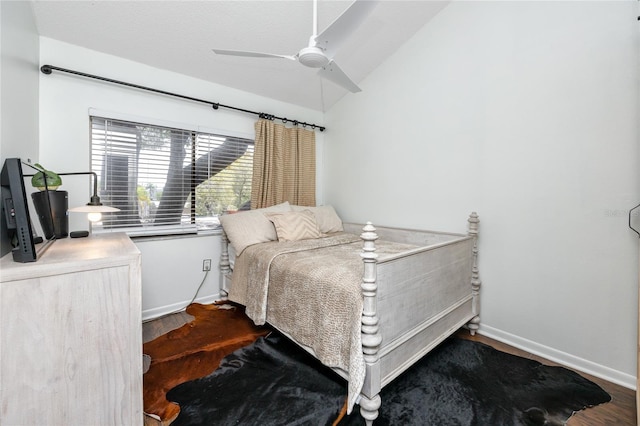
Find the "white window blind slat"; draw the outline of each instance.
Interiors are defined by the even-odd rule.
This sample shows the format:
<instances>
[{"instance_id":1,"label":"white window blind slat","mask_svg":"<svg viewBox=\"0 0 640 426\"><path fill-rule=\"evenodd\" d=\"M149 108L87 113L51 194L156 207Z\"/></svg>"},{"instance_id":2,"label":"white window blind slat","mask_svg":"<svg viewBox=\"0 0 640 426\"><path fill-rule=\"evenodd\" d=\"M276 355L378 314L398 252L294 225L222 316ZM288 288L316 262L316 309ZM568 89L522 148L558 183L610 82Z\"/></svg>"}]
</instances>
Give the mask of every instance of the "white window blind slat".
<instances>
[{"instance_id":1,"label":"white window blind slat","mask_svg":"<svg viewBox=\"0 0 640 426\"><path fill-rule=\"evenodd\" d=\"M94 232L126 232L130 235L165 235L217 228L219 224L218 216L228 210L235 210L248 207L253 163L253 141L241 138L97 117L91 117L91 168L98 176L100 196L104 204L119 208L119 212L105 215L102 222L93 228Z\"/></svg>"}]
</instances>

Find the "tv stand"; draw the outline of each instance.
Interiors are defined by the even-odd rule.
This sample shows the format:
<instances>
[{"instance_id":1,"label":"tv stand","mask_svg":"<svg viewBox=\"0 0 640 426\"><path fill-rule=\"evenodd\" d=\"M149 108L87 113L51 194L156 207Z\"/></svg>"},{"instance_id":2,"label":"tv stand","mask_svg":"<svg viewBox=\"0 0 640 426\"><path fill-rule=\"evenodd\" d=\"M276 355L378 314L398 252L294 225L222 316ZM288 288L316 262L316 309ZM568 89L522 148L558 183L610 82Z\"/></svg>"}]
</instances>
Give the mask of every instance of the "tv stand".
<instances>
[{"instance_id":1,"label":"tv stand","mask_svg":"<svg viewBox=\"0 0 640 426\"><path fill-rule=\"evenodd\" d=\"M142 342L140 252L125 234L114 233L79 239L58 239L34 263L15 263L10 254L0 259L0 424L43 425L143 425L142 382Z\"/></svg>"}]
</instances>

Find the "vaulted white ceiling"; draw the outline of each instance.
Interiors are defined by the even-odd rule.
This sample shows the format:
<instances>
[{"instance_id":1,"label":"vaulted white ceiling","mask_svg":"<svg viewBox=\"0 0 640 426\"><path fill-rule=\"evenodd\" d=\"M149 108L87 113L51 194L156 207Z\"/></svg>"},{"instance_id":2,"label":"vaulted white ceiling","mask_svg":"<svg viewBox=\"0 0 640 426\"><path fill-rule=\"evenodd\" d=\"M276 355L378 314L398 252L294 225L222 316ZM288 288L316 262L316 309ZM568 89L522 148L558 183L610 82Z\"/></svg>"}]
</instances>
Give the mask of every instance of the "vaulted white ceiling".
<instances>
[{"instance_id":1,"label":"vaulted white ceiling","mask_svg":"<svg viewBox=\"0 0 640 426\"><path fill-rule=\"evenodd\" d=\"M223 0L177 1L67 1L32 0L34 15L40 35L245 91L324 112L344 96L357 96L331 82L318 78L316 70L288 60L223 56L214 54L212 48L263 52L292 55L307 45L313 28L313 3L309 0L263 1ZM446 5L447 1L416 0L410 1L384 0L379 2L367 19L342 46L334 58L340 67L358 84ZM318 0L318 31L322 31L350 5L352 1ZM51 63L56 66L65 67L65 63ZM145 82L130 81L139 85ZM106 70L103 77L110 77Z\"/></svg>"}]
</instances>

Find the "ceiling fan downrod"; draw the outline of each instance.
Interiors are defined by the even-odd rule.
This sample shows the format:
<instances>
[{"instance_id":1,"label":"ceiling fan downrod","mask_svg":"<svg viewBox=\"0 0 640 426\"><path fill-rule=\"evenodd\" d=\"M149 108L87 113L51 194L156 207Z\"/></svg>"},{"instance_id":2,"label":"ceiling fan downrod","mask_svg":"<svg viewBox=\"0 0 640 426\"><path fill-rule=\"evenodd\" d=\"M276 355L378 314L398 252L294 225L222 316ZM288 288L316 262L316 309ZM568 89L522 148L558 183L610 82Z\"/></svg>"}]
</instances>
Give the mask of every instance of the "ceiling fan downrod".
<instances>
[{"instance_id":1,"label":"ceiling fan downrod","mask_svg":"<svg viewBox=\"0 0 640 426\"><path fill-rule=\"evenodd\" d=\"M317 6L317 0L313 0L313 19L312 34L309 40L309 45L298 52L298 59L300 63L308 67L315 68L321 68L325 66L329 63L329 59L325 56L324 50L317 46L317 35L318 37L317 29L318 25Z\"/></svg>"}]
</instances>

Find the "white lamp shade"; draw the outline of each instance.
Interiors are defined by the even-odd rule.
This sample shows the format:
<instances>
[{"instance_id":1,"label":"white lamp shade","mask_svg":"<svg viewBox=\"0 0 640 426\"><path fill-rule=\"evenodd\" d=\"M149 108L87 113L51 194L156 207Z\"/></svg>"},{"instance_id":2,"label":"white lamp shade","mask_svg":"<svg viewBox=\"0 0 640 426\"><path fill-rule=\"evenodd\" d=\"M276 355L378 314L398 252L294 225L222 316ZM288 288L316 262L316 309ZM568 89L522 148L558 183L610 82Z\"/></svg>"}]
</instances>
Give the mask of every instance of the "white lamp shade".
<instances>
[{"instance_id":1,"label":"white lamp shade","mask_svg":"<svg viewBox=\"0 0 640 426\"><path fill-rule=\"evenodd\" d=\"M69 209L70 212L89 213L103 213L120 211L120 209L108 206L102 205L86 205L82 206L76 207Z\"/></svg>"},{"instance_id":2,"label":"white lamp shade","mask_svg":"<svg viewBox=\"0 0 640 426\"><path fill-rule=\"evenodd\" d=\"M102 218L102 213L120 211L120 209L108 206L100 205L93 205L87 204L87 205L76 207L69 209L69 212L87 213L87 217L90 222L99 222Z\"/></svg>"}]
</instances>

